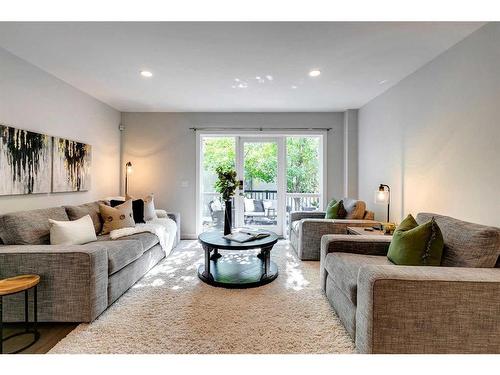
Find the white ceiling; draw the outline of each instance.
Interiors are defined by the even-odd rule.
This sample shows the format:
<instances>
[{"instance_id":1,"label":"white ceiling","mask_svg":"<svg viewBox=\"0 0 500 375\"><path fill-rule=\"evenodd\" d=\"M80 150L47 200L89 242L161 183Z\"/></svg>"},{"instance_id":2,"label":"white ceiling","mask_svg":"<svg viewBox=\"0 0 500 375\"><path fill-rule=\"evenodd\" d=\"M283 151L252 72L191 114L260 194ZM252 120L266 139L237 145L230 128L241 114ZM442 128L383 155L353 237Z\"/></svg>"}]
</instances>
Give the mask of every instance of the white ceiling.
<instances>
[{"instance_id":1,"label":"white ceiling","mask_svg":"<svg viewBox=\"0 0 500 375\"><path fill-rule=\"evenodd\" d=\"M483 23L422 23L348 22L306 23L235 23L231 22L187 23L74 23L0 23L0 46L96 98L121 111L334 111L360 107L483 25ZM321 69L322 75L316 78L308 77L308 71L313 68ZM247 83L248 88L233 88L235 77ZM140 76L140 70L150 70L154 75L150 80ZM254 77L270 75L274 78L260 83Z\"/></svg>"}]
</instances>

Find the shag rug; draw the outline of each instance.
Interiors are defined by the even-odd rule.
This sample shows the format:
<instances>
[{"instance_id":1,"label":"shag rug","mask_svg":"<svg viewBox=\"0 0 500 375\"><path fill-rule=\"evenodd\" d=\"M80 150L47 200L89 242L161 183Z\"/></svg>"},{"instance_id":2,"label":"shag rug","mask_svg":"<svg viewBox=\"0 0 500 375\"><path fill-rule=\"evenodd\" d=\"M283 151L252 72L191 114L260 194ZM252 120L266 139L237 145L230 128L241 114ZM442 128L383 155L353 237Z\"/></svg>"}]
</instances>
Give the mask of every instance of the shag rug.
<instances>
[{"instance_id":1,"label":"shag rug","mask_svg":"<svg viewBox=\"0 0 500 375\"><path fill-rule=\"evenodd\" d=\"M354 353L355 349L352 341L319 287L319 262L307 262L298 260L287 241L279 241L270 254L280 269L278 278L269 284L256 288L235 290L213 287L202 282L197 276L197 268L203 261L203 250L197 241L183 241L172 253L142 278L96 320L89 324L81 324L53 348L49 353L213 353ZM231 255L238 259L242 252ZM222 252L223 256L227 256L229 252Z\"/></svg>"}]
</instances>

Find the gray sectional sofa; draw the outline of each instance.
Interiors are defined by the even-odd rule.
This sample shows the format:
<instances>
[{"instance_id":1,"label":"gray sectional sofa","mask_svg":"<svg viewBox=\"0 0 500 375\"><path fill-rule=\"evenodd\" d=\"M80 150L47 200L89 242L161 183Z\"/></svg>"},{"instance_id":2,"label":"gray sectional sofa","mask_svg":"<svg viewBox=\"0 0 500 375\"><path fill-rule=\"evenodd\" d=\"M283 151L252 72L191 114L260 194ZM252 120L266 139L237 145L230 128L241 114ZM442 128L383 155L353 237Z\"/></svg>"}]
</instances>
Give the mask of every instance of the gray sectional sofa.
<instances>
[{"instance_id":1,"label":"gray sectional sofa","mask_svg":"<svg viewBox=\"0 0 500 375\"><path fill-rule=\"evenodd\" d=\"M500 353L500 229L461 221L450 217L421 212L416 219L418 223L426 222L434 216L443 234L445 245L441 267L400 266L392 264L386 257L391 238L382 236L328 235L322 238L320 267L322 288L361 353Z\"/></svg>"},{"instance_id":2,"label":"gray sectional sofa","mask_svg":"<svg viewBox=\"0 0 500 375\"><path fill-rule=\"evenodd\" d=\"M347 215L345 219L325 219L326 211L298 211L290 213L289 226L289 239L291 245L301 260L320 260L320 251L321 239L323 235L332 234L347 234L347 226L357 226L366 227L381 224L374 220L374 213L371 211L367 211L365 202L358 200L344 197L343 202Z\"/></svg>"},{"instance_id":3,"label":"gray sectional sofa","mask_svg":"<svg viewBox=\"0 0 500 375\"><path fill-rule=\"evenodd\" d=\"M37 274L41 276L41 281L38 287L38 320L44 322L91 322L164 257L165 253L159 244L158 238L150 233L141 233L111 241L108 235L99 236L97 241L81 245L49 245L49 218L57 220L68 220L80 217L88 213L93 220L96 231L99 234L101 226L98 201L83 205L51 208L5 214L0 216L0 279L21 274ZM4 321L22 321L24 316L23 294L4 297ZM174 247L180 241L180 216L176 213L166 213L178 225Z\"/></svg>"}]
</instances>

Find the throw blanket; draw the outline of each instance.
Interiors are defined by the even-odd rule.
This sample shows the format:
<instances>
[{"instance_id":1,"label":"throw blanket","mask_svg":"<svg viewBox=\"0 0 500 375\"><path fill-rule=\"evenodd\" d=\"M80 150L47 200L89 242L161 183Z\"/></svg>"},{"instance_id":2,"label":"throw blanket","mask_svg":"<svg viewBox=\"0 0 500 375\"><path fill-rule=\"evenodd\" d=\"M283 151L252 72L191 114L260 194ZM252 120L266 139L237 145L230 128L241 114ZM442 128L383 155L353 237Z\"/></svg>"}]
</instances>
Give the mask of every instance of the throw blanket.
<instances>
[{"instance_id":1,"label":"throw blanket","mask_svg":"<svg viewBox=\"0 0 500 375\"><path fill-rule=\"evenodd\" d=\"M139 233L149 232L157 236L160 244L167 257L169 255L172 249L177 230L177 225L171 218L157 218L145 223L139 223L134 227L123 228L114 230L110 232L110 238L113 240L123 237Z\"/></svg>"}]
</instances>

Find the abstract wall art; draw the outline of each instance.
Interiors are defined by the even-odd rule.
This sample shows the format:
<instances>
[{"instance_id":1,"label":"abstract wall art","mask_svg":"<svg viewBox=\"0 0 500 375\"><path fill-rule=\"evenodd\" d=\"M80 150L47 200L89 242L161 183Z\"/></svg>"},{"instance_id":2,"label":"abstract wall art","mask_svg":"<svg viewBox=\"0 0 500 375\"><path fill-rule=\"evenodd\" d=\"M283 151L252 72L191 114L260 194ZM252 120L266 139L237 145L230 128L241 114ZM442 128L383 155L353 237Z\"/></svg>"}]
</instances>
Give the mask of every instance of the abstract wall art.
<instances>
[{"instance_id":1,"label":"abstract wall art","mask_svg":"<svg viewBox=\"0 0 500 375\"><path fill-rule=\"evenodd\" d=\"M91 175L90 177L91 157L91 147L90 145L58 137L53 137L53 157L52 192L63 192L86 191L90 189Z\"/></svg>"},{"instance_id":2,"label":"abstract wall art","mask_svg":"<svg viewBox=\"0 0 500 375\"><path fill-rule=\"evenodd\" d=\"M90 145L75 141L46 135L0 124L0 196L57 192L65 192L86 191L90 190L91 149Z\"/></svg>"},{"instance_id":3,"label":"abstract wall art","mask_svg":"<svg viewBox=\"0 0 500 375\"><path fill-rule=\"evenodd\" d=\"M34 194L35 193L47 193L51 191L52 146L51 147L52 137L38 133L15 128L0 124L0 195Z\"/></svg>"}]
</instances>

